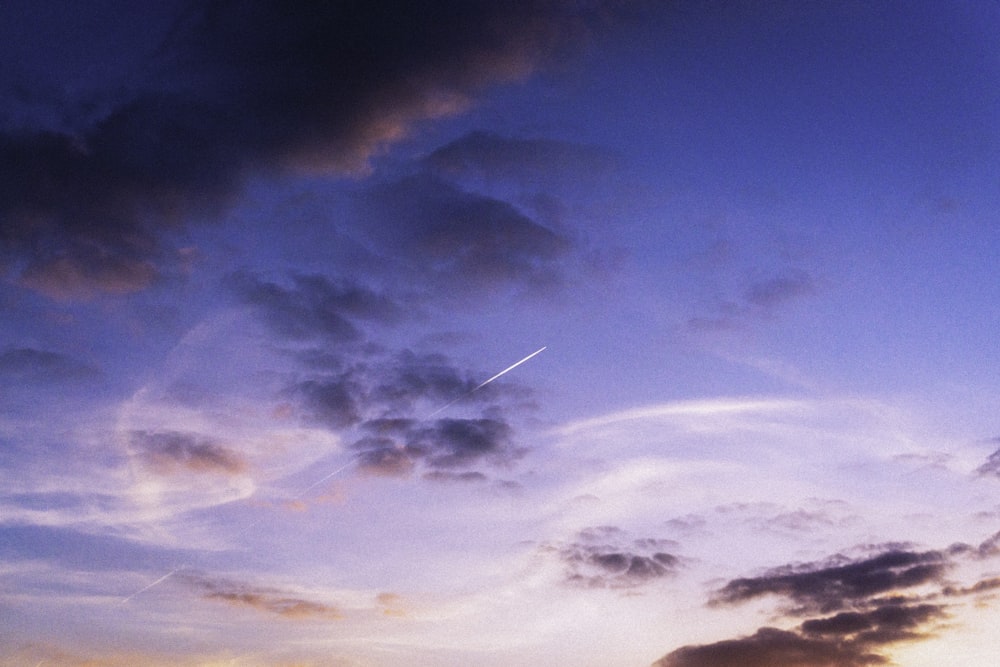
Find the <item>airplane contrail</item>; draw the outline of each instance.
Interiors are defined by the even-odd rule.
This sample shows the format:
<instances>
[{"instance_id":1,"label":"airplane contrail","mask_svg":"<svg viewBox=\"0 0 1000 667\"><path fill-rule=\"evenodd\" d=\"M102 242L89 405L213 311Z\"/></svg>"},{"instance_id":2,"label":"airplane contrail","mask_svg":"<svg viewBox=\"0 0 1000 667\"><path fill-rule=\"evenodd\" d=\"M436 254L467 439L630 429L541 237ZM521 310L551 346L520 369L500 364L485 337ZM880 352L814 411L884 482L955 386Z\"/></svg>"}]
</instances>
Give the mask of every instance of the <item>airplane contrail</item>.
<instances>
[{"instance_id":1,"label":"airplane contrail","mask_svg":"<svg viewBox=\"0 0 1000 667\"><path fill-rule=\"evenodd\" d=\"M299 494L292 499L297 500L314 488L330 478L351 466L362 454L359 453L354 456L346 463L304 489Z\"/></svg>"},{"instance_id":2,"label":"airplane contrail","mask_svg":"<svg viewBox=\"0 0 1000 667\"><path fill-rule=\"evenodd\" d=\"M182 569L183 566L169 572L158 579L121 600L120 604L125 604L140 594L158 585Z\"/></svg>"},{"instance_id":3,"label":"airplane contrail","mask_svg":"<svg viewBox=\"0 0 1000 667\"><path fill-rule=\"evenodd\" d=\"M529 360L543 351L548 347L544 346L524 358L501 371L480 384L471 390L447 403L425 417L427 418L432 417L463 399Z\"/></svg>"}]
</instances>

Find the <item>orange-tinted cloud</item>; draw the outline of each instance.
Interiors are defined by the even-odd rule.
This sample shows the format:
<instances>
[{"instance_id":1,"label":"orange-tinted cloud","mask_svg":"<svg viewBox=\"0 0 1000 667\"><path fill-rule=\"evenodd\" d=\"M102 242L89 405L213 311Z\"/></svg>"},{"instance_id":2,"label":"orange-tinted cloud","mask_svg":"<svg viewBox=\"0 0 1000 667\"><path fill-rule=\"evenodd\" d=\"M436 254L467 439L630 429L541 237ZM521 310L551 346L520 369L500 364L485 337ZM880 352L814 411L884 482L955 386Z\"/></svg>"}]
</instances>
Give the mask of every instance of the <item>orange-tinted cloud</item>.
<instances>
[{"instance_id":1,"label":"orange-tinted cloud","mask_svg":"<svg viewBox=\"0 0 1000 667\"><path fill-rule=\"evenodd\" d=\"M291 619L342 619L342 614L338 608L327 604L301 598L278 589L258 587L243 583L220 579L215 580L193 575L188 575L182 578L190 585L200 590L204 599L228 603L233 606L249 608Z\"/></svg>"}]
</instances>

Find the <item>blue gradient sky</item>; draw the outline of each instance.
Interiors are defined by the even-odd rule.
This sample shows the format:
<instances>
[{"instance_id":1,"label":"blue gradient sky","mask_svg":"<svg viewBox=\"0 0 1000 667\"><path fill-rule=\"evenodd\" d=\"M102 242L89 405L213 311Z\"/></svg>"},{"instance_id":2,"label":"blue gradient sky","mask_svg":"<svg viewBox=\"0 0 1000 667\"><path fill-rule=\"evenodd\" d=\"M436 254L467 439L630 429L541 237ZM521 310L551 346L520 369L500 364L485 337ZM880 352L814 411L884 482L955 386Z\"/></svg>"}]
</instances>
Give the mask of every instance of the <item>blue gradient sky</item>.
<instances>
[{"instance_id":1,"label":"blue gradient sky","mask_svg":"<svg viewBox=\"0 0 1000 667\"><path fill-rule=\"evenodd\" d=\"M0 665L211 665L709 667L991 664L1000 648L993 630L1000 610L1000 354L998 350L1000 163L1000 9L995 2L578 2L290 3L248 2L5 2L0 9L0 604ZM480 383L546 345L545 351L478 390Z\"/></svg>"}]
</instances>

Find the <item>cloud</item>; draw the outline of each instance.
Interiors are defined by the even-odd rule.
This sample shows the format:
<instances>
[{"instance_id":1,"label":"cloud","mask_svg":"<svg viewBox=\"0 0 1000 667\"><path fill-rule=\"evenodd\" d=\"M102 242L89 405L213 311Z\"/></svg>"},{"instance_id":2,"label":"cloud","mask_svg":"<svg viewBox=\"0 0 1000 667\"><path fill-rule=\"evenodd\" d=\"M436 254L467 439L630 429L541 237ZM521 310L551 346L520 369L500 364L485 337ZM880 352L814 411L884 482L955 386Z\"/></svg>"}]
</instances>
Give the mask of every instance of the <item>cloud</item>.
<instances>
[{"instance_id":1,"label":"cloud","mask_svg":"<svg viewBox=\"0 0 1000 667\"><path fill-rule=\"evenodd\" d=\"M355 443L355 447L363 450L358 459L358 466L361 471L368 474L385 477L408 477L415 467L415 461L405 449L395 446L389 439L379 439L376 443L368 439L363 439Z\"/></svg>"},{"instance_id":2,"label":"cloud","mask_svg":"<svg viewBox=\"0 0 1000 667\"><path fill-rule=\"evenodd\" d=\"M722 331L743 329L751 321L772 315L775 310L790 302L810 296L816 292L815 283L811 275L804 270L792 268L784 272L765 279L756 280L747 285L739 297L720 300L714 309L714 313L690 318L687 323L688 328L694 331Z\"/></svg>"},{"instance_id":3,"label":"cloud","mask_svg":"<svg viewBox=\"0 0 1000 667\"><path fill-rule=\"evenodd\" d=\"M101 378L102 374L97 368L56 352L31 348L9 348L0 353L0 382L27 383L78 382L94 381Z\"/></svg>"},{"instance_id":4,"label":"cloud","mask_svg":"<svg viewBox=\"0 0 1000 667\"><path fill-rule=\"evenodd\" d=\"M752 636L717 642L712 644L681 647L655 662L653 667L777 667L856 667L889 663L885 658L852 645L842 645L838 642L805 637L797 633L771 628L761 628Z\"/></svg>"},{"instance_id":5,"label":"cloud","mask_svg":"<svg viewBox=\"0 0 1000 667\"><path fill-rule=\"evenodd\" d=\"M981 476L991 476L1000 477L1000 448L989 455L986 462L976 469L976 473Z\"/></svg>"},{"instance_id":6,"label":"cloud","mask_svg":"<svg viewBox=\"0 0 1000 667\"><path fill-rule=\"evenodd\" d=\"M924 604L907 605L901 604L883 604L869 611L861 612L841 612L831 617L808 620L802 623L801 629L804 634L812 636L853 636L854 640L862 644L875 644L879 645L922 638L926 636L916 630L930 621L945 616L942 605Z\"/></svg>"},{"instance_id":7,"label":"cloud","mask_svg":"<svg viewBox=\"0 0 1000 667\"><path fill-rule=\"evenodd\" d=\"M244 457L236 450L224 446L212 439L207 439L192 433L172 431L132 431L128 442L139 451L140 457L143 463L159 475L173 475L184 472L204 473L226 475L237 475L247 471L248 464Z\"/></svg>"},{"instance_id":8,"label":"cloud","mask_svg":"<svg viewBox=\"0 0 1000 667\"><path fill-rule=\"evenodd\" d=\"M890 664L890 660L880 653L880 649L899 643L932 638L935 622L948 617L943 605L886 603L862 612L843 612L830 617L807 620L793 631L766 627L749 636L707 644L681 647L656 662L653 667L771 667L777 665L784 667L845 667Z\"/></svg>"},{"instance_id":9,"label":"cloud","mask_svg":"<svg viewBox=\"0 0 1000 667\"><path fill-rule=\"evenodd\" d=\"M891 664L884 651L893 645L933 638L952 613L940 600L984 595L1000 586L995 577L984 578L971 586L959 587L946 581L945 571L955 565L957 556L983 557L988 550L989 539L977 548L961 543L940 551L914 551L891 545L882 552L866 558L848 559L839 554L826 562L783 566L758 577L733 579L714 594L710 605L739 604L768 594L783 597L798 605L783 614L791 618L811 616L792 629L760 628L752 635L705 644L682 646L655 662L653 667L750 667L778 665L785 667L836 667Z\"/></svg>"},{"instance_id":10,"label":"cloud","mask_svg":"<svg viewBox=\"0 0 1000 667\"><path fill-rule=\"evenodd\" d=\"M676 546L672 541L650 538L628 540L626 532L614 526L602 526L583 530L577 536L577 540L559 549L558 553L567 569L566 583L592 588L610 588L621 589L638 587L659 579L675 574L681 563L678 557L661 549Z\"/></svg>"},{"instance_id":11,"label":"cloud","mask_svg":"<svg viewBox=\"0 0 1000 667\"><path fill-rule=\"evenodd\" d=\"M55 297L80 298L101 291L124 293L145 288L161 273L171 254L163 248L162 232L195 215L212 217L225 207L249 174L295 168L341 173L363 173L371 156L405 135L415 122L461 112L489 85L521 79L538 66L565 56L612 3L539 0L515 3L442 1L433 10L396 0L303 7L269 0L221 1L189 4L150 63L144 63L144 89L108 95L103 112L60 110L68 119L61 128L0 128L0 248L25 285ZM108 91L121 90L117 81L107 81Z\"/></svg>"},{"instance_id":12,"label":"cloud","mask_svg":"<svg viewBox=\"0 0 1000 667\"><path fill-rule=\"evenodd\" d=\"M520 453L514 449L511 440L511 427L500 419L488 418L464 419L448 418L437 420L433 424L418 429L410 434L408 446L415 451L427 452L427 461L430 466L442 468L464 467L483 459L491 459L497 461L508 461L518 457Z\"/></svg>"},{"instance_id":13,"label":"cloud","mask_svg":"<svg viewBox=\"0 0 1000 667\"><path fill-rule=\"evenodd\" d=\"M299 397L311 420L333 429L343 429L357 424L361 419L359 400L360 387L349 373L329 375L316 379L305 380L294 385L290 391Z\"/></svg>"},{"instance_id":14,"label":"cloud","mask_svg":"<svg viewBox=\"0 0 1000 667\"><path fill-rule=\"evenodd\" d=\"M401 350L393 355L388 362L379 368L377 381L371 393L373 400L397 413L411 411L418 401L437 402L442 403L470 393L479 384L467 373L463 373L453 366L445 356L440 354L417 354L409 350ZM467 397L471 401L486 401L497 396L497 388L490 385Z\"/></svg>"},{"instance_id":15,"label":"cloud","mask_svg":"<svg viewBox=\"0 0 1000 667\"><path fill-rule=\"evenodd\" d=\"M426 282L430 279L453 290L463 291L470 288L492 288L501 285L541 288L558 284L561 277L559 261L571 247L569 240L537 222L510 203L488 196L467 191L433 176L421 174L398 181L374 187L356 200L359 213L365 222L364 229L377 254L397 263L402 269Z\"/></svg>"},{"instance_id":16,"label":"cloud","mask_svg":"<svg viewBox=\"0 0 1000 667\"><path fill-rule=\"evenodd\" d=\"M224 602L237 607L246 607L285 618L298 620L315 619L339 619L343 616L339 609L331 605L302 598L288 592L272 588L262 588L239 582L222 579L211 579L193 574L184 574L178 578L201 592L203 599Z\"/></svg>"},{"instance_id":17,"label":"cloud","mask_svg":"<svg viewBox=\"0 0 1000 667\"><path fill-rule=\"evenodd\" d=\"M473 471L453 473L454 468L468 468L481 462L497 466L508 465L523 455L524 451L514 446L512 439L512 429L506 422L496 418L446 418L427 423L414 420L395 420L390 428L383 419L362 425L383 435L377 437L363 437L354 443L353 448L361 451L360 467L374 474L389 476L400 476L408 474L418 462L436 472L446 473L426 476L429 480L440 481L450 480L474 481L482 476Z\"/></svg>"},{"instance_id":18,"label":"cloud","mask_svg":"<svg viewBox=\"0 0 1000 667\"><path fill-rule=\"evenodd\" d=\"M439 470L433 470L423 474L423 479L431 481L448 483L452 482L463 483L476 483L488 481L486 475L477 471L469 471L457 473Z\"/></svg>"},{"instance_id":19,"label":"cloud","mask_svg":"<svg viewBox=\"0 0 1000 667\"><path fill-rule=\"evenodd\" d=\"M362 337L356 321L393 322L401 317L401 308L389 297L343 279L333 279L317 274L306 275L296 274L291 277L292 286L284 286L248 273L238 273L230 277L229 284L244 302L255 307L260 317L274 332L283 337L299 340L320 338L335 342L359 341Z\"/></svg>"},{"instance_id":20,"label":"cloud","mask_svg":"<svg viewBox=\"0 0 1000 667\"><path fill-rule=\"evenodd\" d=\"M740 603L766 595L784 596L801 605L800 612L827 612L847 608L874 595L880 595L925 584L942 582L948 565L945 554L937 551L917 552L894 549L867 559L841 564L826 565L813 563L802 566L789 566L777 569L758 577L733 579L715 594L714 604Z\"/></svg>"},{"instance_id":21,"label":"cloud","mask_svg":"<svg viewBox=\"0 0 1000 667\"><path fill-rule=\"evenodd\" d=\"M280 347L302 370L288 373L278 394L286 418L296 417L354 439L357 469L372 476L405 477L421 471L429 481L478 481L486 475L470 468L479 466L506 467L526 452L514 443L513 430L501 410L510 399L524 399L528 390L508 381L480 382L489 375L457 367L447 356L437 353L419 353L406 348L393 350L379 343L368 323L394 324L404 314L397 301L353 283L315 275L296 275L285 285L246 273L230 276L230 284L238 296L252 307L276 337ZM425 417L452 403L463 417L432 420Z\"/></svg>"}]
</instances>

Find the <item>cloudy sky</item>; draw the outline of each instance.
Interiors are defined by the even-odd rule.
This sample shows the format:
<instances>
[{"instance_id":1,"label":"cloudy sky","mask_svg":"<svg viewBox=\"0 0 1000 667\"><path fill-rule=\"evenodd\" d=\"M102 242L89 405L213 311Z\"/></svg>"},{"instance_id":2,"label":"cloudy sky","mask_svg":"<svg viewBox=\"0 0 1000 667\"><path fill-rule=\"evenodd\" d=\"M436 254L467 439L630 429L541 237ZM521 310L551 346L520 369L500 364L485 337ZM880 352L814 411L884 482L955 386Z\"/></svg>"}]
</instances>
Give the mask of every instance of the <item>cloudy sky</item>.
<instances>
[{"instance_id":1,"label":"cloudy sky","mask_svg":"<svg viewBox=\"0 0 1000 667\"><path fill-rule=\"evenodd\" d=\"M1000 648L1000 255L1000 5L992 1L646 2L575 0L290 3L265 0L95 2L7 0L0 7L0 665L155 665L777 667L993 665Z\"/></svg>"}]
</instances>

